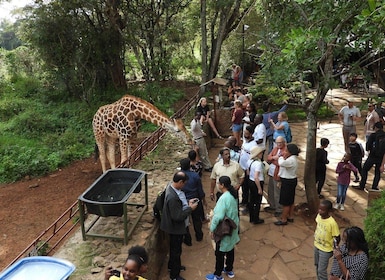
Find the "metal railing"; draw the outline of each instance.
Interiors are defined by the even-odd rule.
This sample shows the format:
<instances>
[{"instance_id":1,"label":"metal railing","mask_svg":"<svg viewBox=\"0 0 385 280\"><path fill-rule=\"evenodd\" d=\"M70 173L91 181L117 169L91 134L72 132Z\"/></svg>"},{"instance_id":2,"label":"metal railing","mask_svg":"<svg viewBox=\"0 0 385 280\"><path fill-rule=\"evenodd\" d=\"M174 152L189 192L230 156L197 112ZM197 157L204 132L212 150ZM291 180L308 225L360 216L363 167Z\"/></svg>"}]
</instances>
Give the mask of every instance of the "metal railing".
<instances>
[{"instance_id":1,"label":"metal railing","mask_svg":"<svg viewBox=\"0 0 385 280\"><path fill-rule=\"evenodd\" d=\"M63 242L64 238L68 236L74 228L78 226L79 216L75 216L79 213L78 201L75 201L58 219L45 230L16 257L7 267L11 266L15 262L24 257L40 255L52 255L59 244ZM127 163L131 166L142 160L144 156L153 151L164 137L167 131L163 128L159 128L145 139L133 150ZM186 115L193 105L194 107L200 96L200 91L198 90L196 94L179 109L172 117L175 118L181 118Z\"/></svg>"}]
</instances>

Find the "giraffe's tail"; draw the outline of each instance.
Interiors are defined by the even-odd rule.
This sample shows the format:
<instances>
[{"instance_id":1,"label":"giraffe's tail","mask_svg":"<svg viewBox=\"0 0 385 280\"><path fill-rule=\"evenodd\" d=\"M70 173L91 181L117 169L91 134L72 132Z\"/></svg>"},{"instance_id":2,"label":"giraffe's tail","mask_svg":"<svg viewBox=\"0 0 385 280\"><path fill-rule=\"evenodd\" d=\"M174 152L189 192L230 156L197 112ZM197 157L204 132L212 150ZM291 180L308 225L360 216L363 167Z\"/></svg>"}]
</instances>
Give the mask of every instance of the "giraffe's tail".
<instances>
[{"instance_id":1,"label":"giraffe's tail","mask_svg":"<svg viewBox=\"0 0 385 280\"><path fill-rule=\"evenodd\" d=\"M94 153L94 158L95 162L97 162L99 158L99 150L97 144L95 144Z\"/></svg>"}]
</instances>

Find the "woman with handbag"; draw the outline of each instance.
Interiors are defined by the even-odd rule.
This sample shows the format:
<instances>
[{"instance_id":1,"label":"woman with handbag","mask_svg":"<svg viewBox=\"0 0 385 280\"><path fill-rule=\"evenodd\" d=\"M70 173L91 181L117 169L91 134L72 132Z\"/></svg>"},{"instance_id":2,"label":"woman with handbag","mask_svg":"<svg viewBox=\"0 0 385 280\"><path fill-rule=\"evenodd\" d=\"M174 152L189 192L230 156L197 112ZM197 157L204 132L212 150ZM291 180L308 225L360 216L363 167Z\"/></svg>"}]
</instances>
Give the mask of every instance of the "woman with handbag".
<instances>
[{"instance_id":1,"label":"woman with handbag","mask_svg":"<svg viewBox=\"0 0 385 280\"><path fill-rule=\"evenodd\" d=\"M364 233L362 229L356 226L348 228L344 231L343 237L344 243L340 247L336 246L333 251L334 258L330 274L329 280L336 280L340 279L349 280L361 280L365 279L366 272L368 268L368 262L369 258L368 245L366 239L365 241Z\"/></svg>"},{"instance_id":2,"label":"woman with handbag","mask_svg":"<svg viewBox=\"0 0 385 280\"><path fill-rule=\"evenodd\" d=\"M222 272L226 273L229 278L233 278L234 276L233 268L234 260L234 250L235 246L240 240L238 230L239 226L239 222L237 198L237 192L231 184L231 179L227 176L221 176L218 183L218 187L222 194L218 200L214 209L214 215L213 215L210 227L211 238L214 239L214 233L221 222L225 219L231 219L237 227L231 231L231 234L224 235L216 244L215 253L216 258L215 273L206 275L206 280L223 280Z\"/></svg>"}]
</instances>

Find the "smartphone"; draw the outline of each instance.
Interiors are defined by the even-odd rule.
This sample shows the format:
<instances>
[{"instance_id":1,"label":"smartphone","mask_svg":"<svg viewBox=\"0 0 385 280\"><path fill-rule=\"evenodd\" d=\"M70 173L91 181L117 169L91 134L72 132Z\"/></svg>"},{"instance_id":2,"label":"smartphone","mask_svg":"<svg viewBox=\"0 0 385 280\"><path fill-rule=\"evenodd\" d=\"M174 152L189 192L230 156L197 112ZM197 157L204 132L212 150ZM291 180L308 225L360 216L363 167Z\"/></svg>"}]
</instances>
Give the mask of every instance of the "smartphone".
<instances>
[{"instance_id":1,"label":"smartphone","mask_svg":"<svg viewBox=\"0 0 385 280\"><path fill-rule=\"evenodd\" d=\"M120 277L120 271L115 269L111 271L111 275L114 276Z\"/></svg>"},{"instance_id":2,"label":"smartphone","mask_svg":"<svg viewBox=\"0 0 385 280\"><path fill-rule=\"evenodd\" d=\"M336 248L338 247L338 243L336 238L333 238L333 247Z\"/></svg>"}]
</instances>

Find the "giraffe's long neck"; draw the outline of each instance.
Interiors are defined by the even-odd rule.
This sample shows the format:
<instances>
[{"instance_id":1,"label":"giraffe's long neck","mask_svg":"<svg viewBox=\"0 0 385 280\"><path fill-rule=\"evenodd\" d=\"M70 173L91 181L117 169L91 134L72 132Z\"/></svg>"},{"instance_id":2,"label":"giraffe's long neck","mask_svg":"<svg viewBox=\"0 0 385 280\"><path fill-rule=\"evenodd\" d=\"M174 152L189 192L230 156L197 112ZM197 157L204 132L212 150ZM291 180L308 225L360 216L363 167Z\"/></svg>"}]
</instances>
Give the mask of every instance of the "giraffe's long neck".
<instances>
[{"instance_id":1,"label":"giraffe's long neck","mask_svg":"<svg viewBox=\"0 0 385 280\"><path fill-rule=\"evenodd\" d=\"M163 127L167 124L171 124L172 123L170 119L167 115L162 112L152 104L142 99L135 97L129 96L131 100L129 105L130 107L130 111L135 113L136 118L138 118L143 119L152 123L158 126Z\"/></svg>"}]
</instances>

